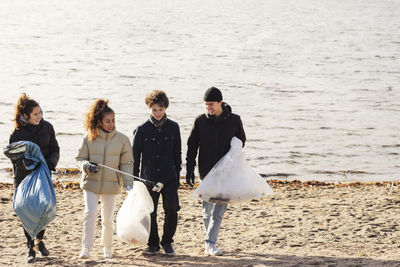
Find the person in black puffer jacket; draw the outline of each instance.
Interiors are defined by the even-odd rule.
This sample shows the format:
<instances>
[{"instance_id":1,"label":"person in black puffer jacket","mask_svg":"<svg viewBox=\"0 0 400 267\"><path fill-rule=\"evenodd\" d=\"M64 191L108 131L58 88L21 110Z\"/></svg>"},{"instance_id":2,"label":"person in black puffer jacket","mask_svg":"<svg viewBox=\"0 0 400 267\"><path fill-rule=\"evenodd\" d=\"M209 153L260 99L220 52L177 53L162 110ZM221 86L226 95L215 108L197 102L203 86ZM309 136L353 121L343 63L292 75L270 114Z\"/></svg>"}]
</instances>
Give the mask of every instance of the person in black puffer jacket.
<instances>
[{"instance_id":1,"label":"person in black puffer jacket","mask_svg":"<svg viewBox=\"0 0 400 267\"><path fill-rule=\"evenodd\" d=\"M164 185L160 193L152 191L151 187L147 188L153 200L154 206L154 210L151 214L151 229L147 248L144 253L148 255L155 254L160 248L160 244L167 255L172 256L176 253L172 246L174 236L177 226L178 213L179 208L178 193L181 165L181 139L179 125L175 122L167 118L165 111L168 108L169 102L168 98L164 92L160 90L155 90L146 96L145 102L150 111L150 118L140 126L135 129L133 139L134 175L155 182L162 182ZM159 239L157 221L157 206L160 195L162 195L163 207L165 213L162 240Z\"/></svg>"},{"instance_id":2,"label":"person in black puffer jacket","mask_svg":"<svg viewBox=\"0 0 400 267\"><path fill-rule=\"evenodd\" d=\"M28 97L24 92L18 100L16 107L14 120L15 124L15 128L13 132L10 136L9 143L20 141L31 141L39 146L49 168L49 169L54 171L59 159L59 147L55 136L55 132L52 125L43 119L43 115L39 103ZM18 187L24 178L32 172L26 169L22 159L18 160L13 160L14 187ZM29 249L28 254L28 262L32 262L35 261L36 253L34 249L34 241L28 233L24 230L27 241L27 245ZM43 228L36 237L39 250L43 256L48 256L49 253L44 244L43 239L45 231Z\"/></svg>"},{"instance_id":3,"label":"person in black puffer jacket","mask_svg":"<svg viewBox=\"0 0 400 267\"><path fill-rule=\"evenodd\" d=\"M237 137L245 144L246 138L242 123L240 116L233 114L230 106L226 103L222 101L222 93L218 88L212 87L205 92L204 99L207 112L197 117L194 124L187 142L188 147L186 161L186 182L193 187L194 179L194 171L196 164L197 153L199 150L198 165L200 180L202 180L214 166L230 149L230 143L233 137ZM227 204L219 204L203 201L203 222L206 235L205 240L205 255L222 255L222 251L215 246L223 216L227 208Z\"/></svg>"}]
</instances>

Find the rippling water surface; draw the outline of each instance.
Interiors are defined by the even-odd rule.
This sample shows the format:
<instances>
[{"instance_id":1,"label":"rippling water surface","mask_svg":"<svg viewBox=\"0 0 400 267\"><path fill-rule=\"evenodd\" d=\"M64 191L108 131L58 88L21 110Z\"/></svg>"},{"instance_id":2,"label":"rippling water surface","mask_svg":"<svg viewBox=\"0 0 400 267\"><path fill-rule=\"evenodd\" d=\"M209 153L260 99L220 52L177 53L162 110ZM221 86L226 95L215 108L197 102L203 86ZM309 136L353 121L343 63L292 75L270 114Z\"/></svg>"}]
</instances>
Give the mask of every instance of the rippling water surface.
<instances>
[{"instance_id":1,"label":"rippling water surface","mask_svg":"<svg viewBox=\"0 0 400 267\"><path fill-rule=\"evenodd\" d=\"M0 113L0 145L4 147L12 130L12 119L14 105L20 93L24 91L40 102L46 119L54 125L61 148L61 159L58 167L75 167L74 156L83 133L83 116L91 102L97 98L107 98L116 112L117 128L132 138L132 130L146 119L148 112L143 99L150 90L157 88L167 91L171 104L167 111L168 115L180 124L183 142L183 160L186 152L186 141L195 116L203 112L202 95L209 86L216 86L222 89L225 99L242 118L248 139L245 151L249 164L262 174L271 177L329 180L387 180L400 178L400 29L400 3L395 0L355 0L315 1L307 0L267 1L263 0L141 1L122 0L118 1L93 0L45 1L20 0L0 2ZM0 169L10 167L9 160L0 154Z\"/></svg>"}]
</instances>

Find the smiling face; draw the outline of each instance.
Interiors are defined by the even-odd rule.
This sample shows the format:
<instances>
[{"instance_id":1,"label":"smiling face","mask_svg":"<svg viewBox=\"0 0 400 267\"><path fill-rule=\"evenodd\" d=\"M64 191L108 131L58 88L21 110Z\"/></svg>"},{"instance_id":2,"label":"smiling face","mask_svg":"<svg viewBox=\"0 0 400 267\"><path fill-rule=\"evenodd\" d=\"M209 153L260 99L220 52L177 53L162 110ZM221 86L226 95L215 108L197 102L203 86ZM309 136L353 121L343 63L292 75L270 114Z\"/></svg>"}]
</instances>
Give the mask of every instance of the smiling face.
<instances>
[{"instance_id":1,"label":"smiling face","mask_svg":"<svg viewBox=\"0 0 400 267\"><path fill-rule=\"evenodd\" d=\"M166 108L157 104L153 104L150 108L150 112L153 117L157 120L161 120L161 119L164 115L166 111Z\"/></svg>"},{"instance_id":2,"label":"smiling face","mask_svg":"<svg viewBox=\"0 0 400 267\"><path fill-rule=\"evenodd\" d=\"M40 106L37 106L33 108L31 114L30 112L29 117L25 114L23 115L28 122L30 124L34 125L38 125L40 122L42 118L42 112Z\"/></svg>"},{"instance_id":3,"label":"smiling face","mask_svg":"<svg viewBox=\"0 0 400 267\"><path fill-rule=\"evenodd\" d=\"M102 120L100 124L100 126L105 132L109 132L109 133L113 131L115 127L115 114L113 113L105 113Z\"/></svg>"},{"instance_id":4,"label":"smiling face","mask_svg":"<svg viewBox=\"0 0 400 267\"><path fill-rule=\"evenodd\" d=\"M208 113L208 114L213 115L219 116L222 112L222 101L218 102L205 102L205 107Z\"/></svg>"}]
</instances>

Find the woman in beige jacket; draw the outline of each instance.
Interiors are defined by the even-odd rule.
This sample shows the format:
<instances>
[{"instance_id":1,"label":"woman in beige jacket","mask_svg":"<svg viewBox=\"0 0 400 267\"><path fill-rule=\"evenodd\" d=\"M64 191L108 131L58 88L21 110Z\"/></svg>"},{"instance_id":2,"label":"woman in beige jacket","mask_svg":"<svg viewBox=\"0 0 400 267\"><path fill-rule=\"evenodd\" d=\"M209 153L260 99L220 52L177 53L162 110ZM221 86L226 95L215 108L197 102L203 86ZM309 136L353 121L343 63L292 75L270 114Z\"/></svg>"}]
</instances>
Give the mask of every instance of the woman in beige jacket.
<instances>
[{"instance_id":1,"label":"woman in beige jacket","mask_svg":"<svg viewBox=\"0 0 400 267\"><path fill-rule=\"evenodd\" d=\"M83 226L82 249L80 256L81 259L89 258L89 254L94 242L94 234L98 201L102 202L101 209L102 227L101 242L103 246L104 258L112 258L112 242L114 218L114 213L117 197L123 186L127 191L132 188L133 180L128 176L124 176L105 168L98 168L96 164L92 164L91 162L99 163L124 172L133 173L133 156L130 142L127 136L115 130L115 116L114 112L108 105L108 101L100 99L94 102L86 115L84 126L88 134L84 136L80 144L76 160L82 173L81 187L83 190L85 206L83 221Z\"/></svg>"}]
</instances>

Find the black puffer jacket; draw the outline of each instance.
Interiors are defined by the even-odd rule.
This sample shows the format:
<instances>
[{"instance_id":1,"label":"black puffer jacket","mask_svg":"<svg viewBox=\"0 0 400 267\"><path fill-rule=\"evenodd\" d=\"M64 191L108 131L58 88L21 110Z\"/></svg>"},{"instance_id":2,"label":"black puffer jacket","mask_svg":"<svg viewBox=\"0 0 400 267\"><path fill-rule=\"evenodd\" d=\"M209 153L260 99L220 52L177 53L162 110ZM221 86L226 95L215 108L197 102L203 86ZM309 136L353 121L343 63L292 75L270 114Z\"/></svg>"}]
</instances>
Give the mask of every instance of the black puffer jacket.
<instances>
[{"instance_id":1,"label":"black puffer jacket","mask_svg":"<svg viewBox=\"0 0 400 267\"><path fill-rule=\"evenodd\" d=\"M178 185L181 166L181 139L179 125L175 122L169 119L168 118L159 131L149 120L136 128L133 134L133 141L134 175L149 180L156 182L160 182L167 184L171 182L176 182Z\"/></svg>"},{"instance_id":2,"label":"black puffer jacket","mask_svg":"<svg viewBox=\"0 0 400 267\"><path fill-rule=\"evenodd\" d=\"M199 150L198 163L200 178L202 180L218 161L229 151L231 139L235 137L239 138L245 145L246 138L242 123L240 116L232 113L229 105L223 102L222 106L223 110L222 114L217 117L206 114L199 115L196 119L187 142L188 148L186 160L187 173L193 173L196 163L197 150Z\"/></svg>"},{"instance_id":3,"label":"black puffer jacket","mask_svg":"<svg viewBox=\"0 0 400 267\"><path fill-rule=\"evenodd\" d=\"M49 168L49 169L54 171L59 159L59 148L58 143L55 137L55 133L52 125L48 122L42 119L38 125L25 125L15 130L11 135L9 141L10 144L14 142L21 141L31 141L39 146ZM31 171L26 170L21 160L13 161L14 183L17 187L20 183Z\"/></svg>"}]
</instances>

